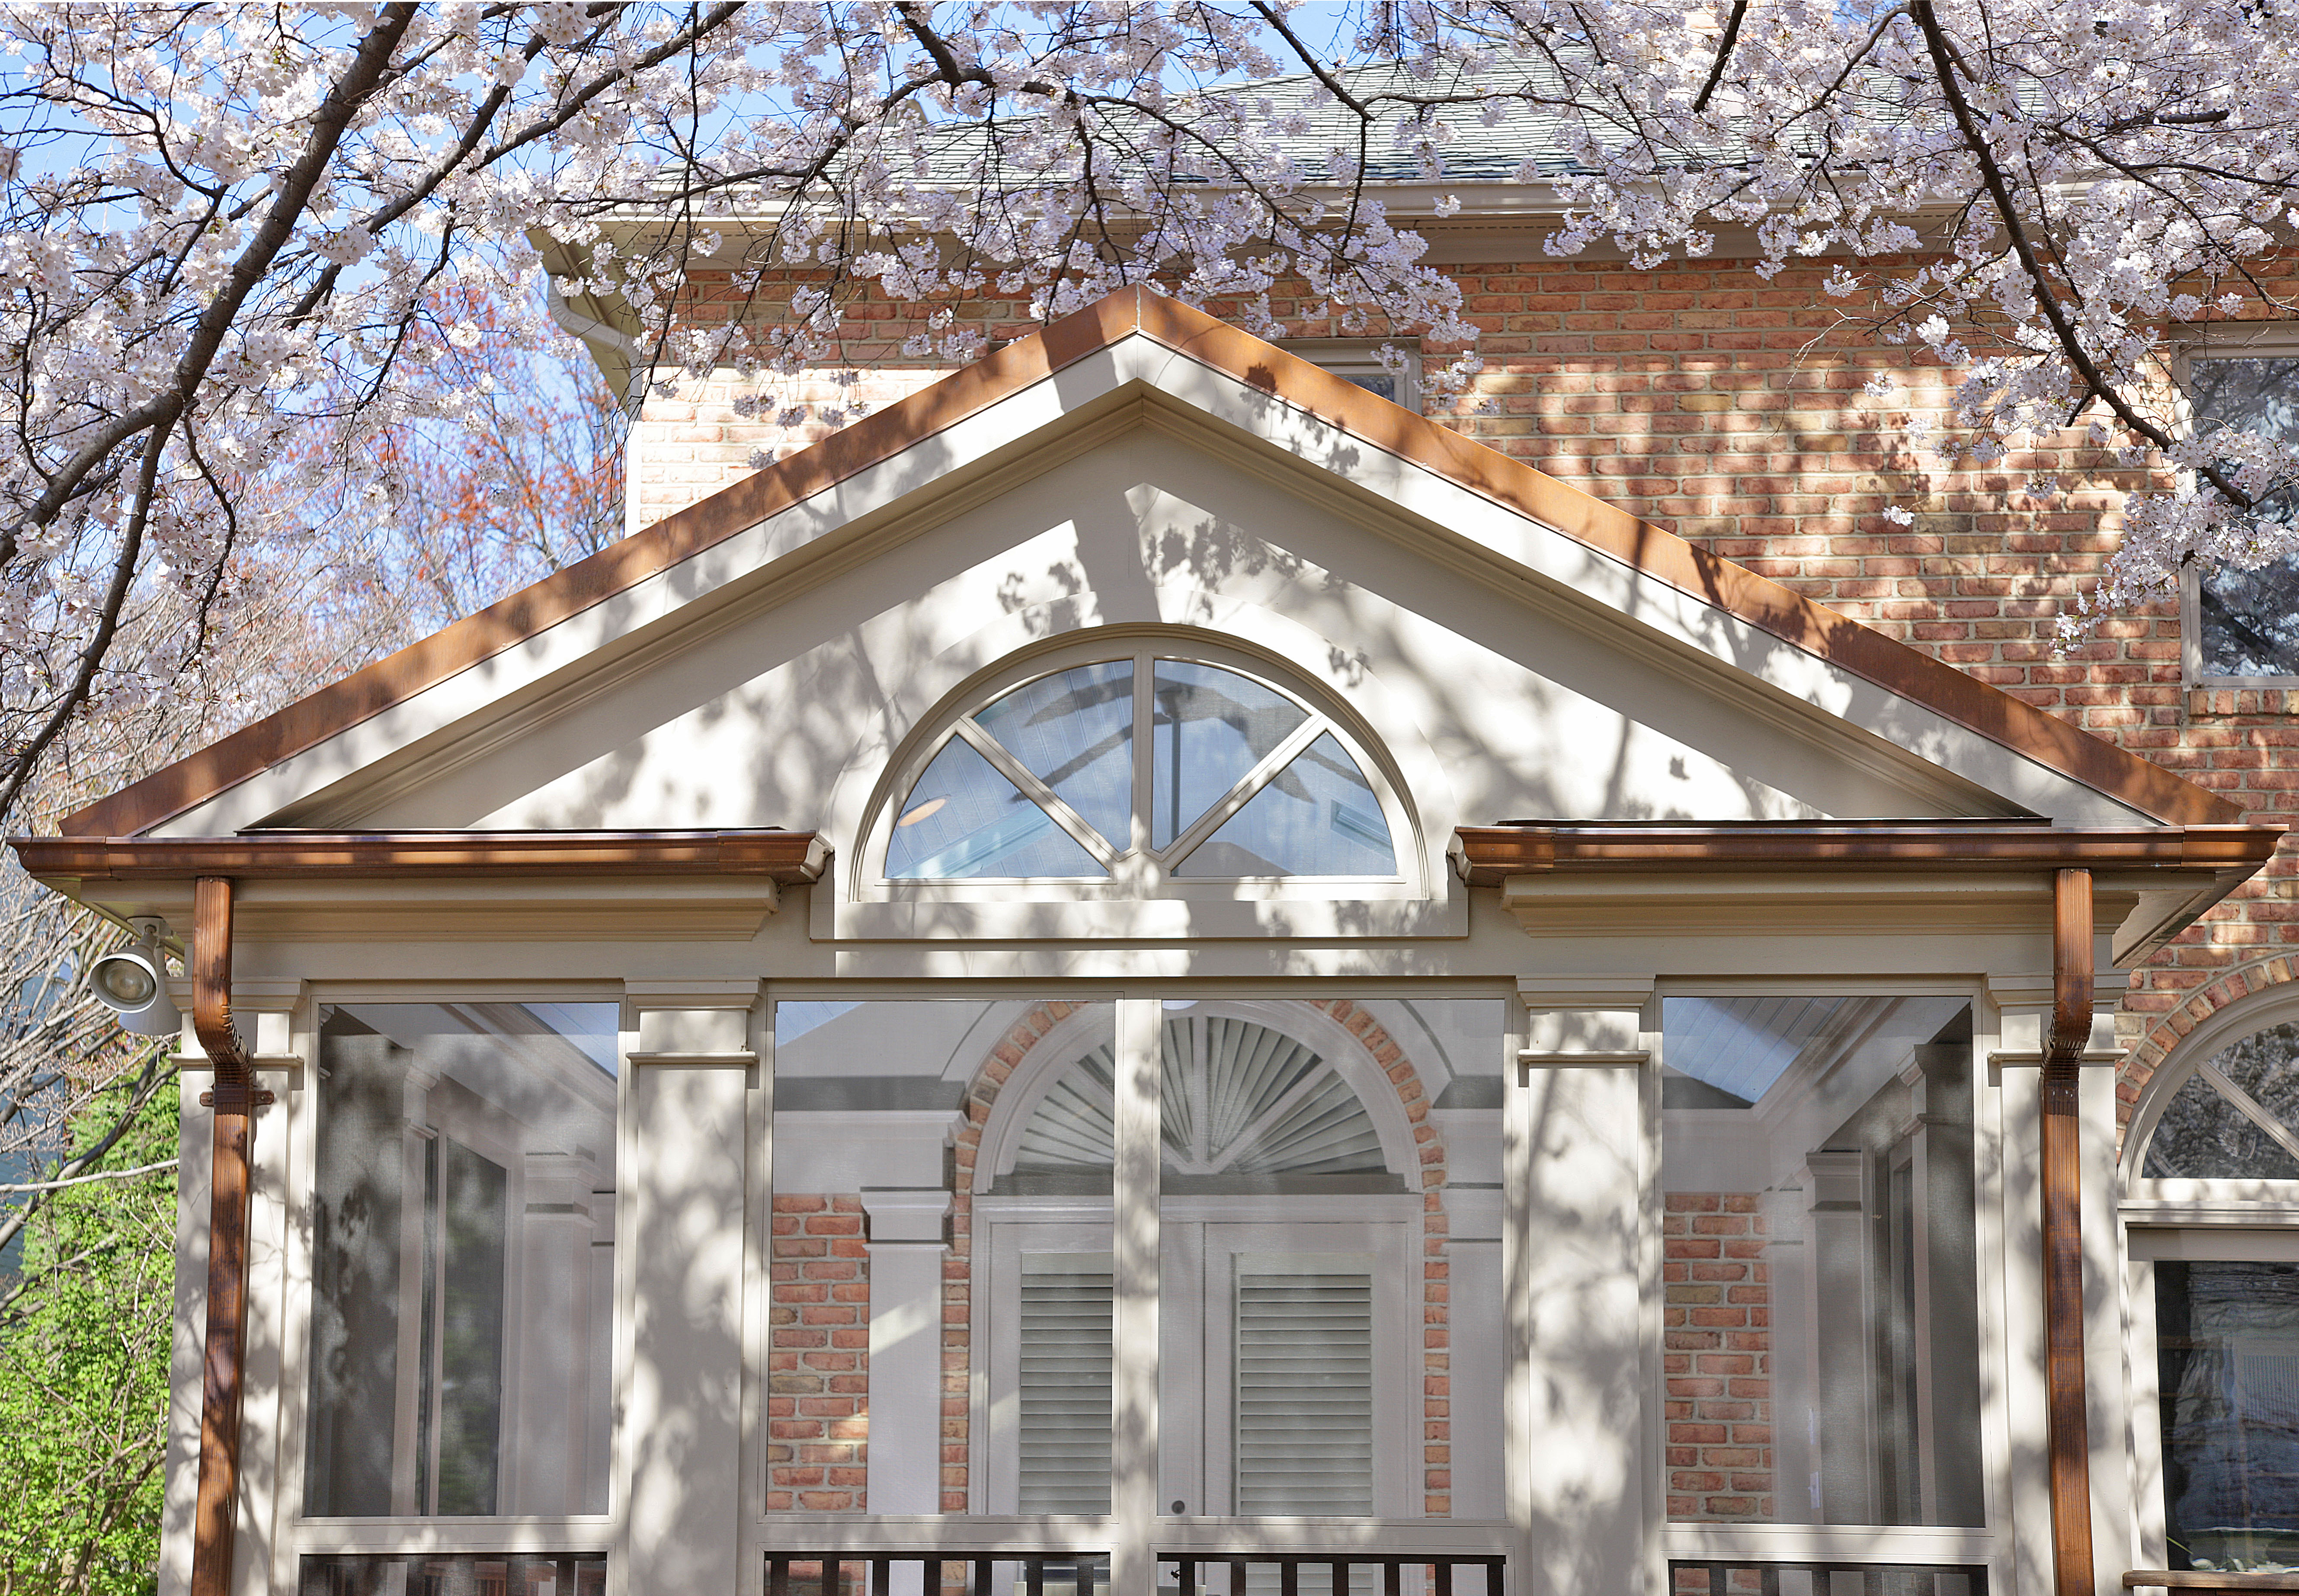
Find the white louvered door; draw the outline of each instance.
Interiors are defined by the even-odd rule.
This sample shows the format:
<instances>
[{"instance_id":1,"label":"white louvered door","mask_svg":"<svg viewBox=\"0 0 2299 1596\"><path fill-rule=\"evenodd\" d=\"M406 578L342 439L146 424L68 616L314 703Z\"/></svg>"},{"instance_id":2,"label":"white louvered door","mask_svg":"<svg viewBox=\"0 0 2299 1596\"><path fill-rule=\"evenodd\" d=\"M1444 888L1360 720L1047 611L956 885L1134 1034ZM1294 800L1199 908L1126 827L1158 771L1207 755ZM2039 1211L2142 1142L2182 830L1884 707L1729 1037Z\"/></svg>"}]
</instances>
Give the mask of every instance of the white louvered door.
<instances>
[{"instance_id":1,"label":"white louvered door","mask_svg":"<svg viewBox=\"0 0 2299 1596\"><path fill-rule=\"evenodd\" d=\"M1017 1510L1025 1514L1100 1514L1110 1510L1113 1262L1107 1253L1038 1253L1023 1255L1019 1285Z\"/></svg>"},{"instance_id":2,"label":"white louvered door","mask_svg":"<svg viewBox=\"0 0 2299 1596\"><path fill-rule=\"evenodd\" d=\"M1235 1259L1231 1441L1234 1460L1234 1510L1241 1516L1356 1516L1374 1513L1375 1458L1373 1268L1371 1258L1295 1258L1241 1256Z\"/></svg>"}]
</instances>

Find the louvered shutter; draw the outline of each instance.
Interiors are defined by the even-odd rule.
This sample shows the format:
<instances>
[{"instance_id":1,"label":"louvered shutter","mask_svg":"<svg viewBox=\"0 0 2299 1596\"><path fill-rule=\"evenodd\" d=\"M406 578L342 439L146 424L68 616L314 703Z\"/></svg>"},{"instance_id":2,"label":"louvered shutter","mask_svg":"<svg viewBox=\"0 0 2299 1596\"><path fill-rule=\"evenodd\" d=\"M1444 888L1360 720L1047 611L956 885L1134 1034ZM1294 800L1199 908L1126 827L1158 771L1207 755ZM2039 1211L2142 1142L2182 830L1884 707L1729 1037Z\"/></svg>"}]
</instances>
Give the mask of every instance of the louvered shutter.
<instances>
[{"instance_id":1,"label":"louvered shutter","mask_svg":"<svg viewBox=\"0 0 2299 1596\"><path fill-rule=\"evenodd\" d=\"M1101 1514L1109 1511L1113 1282L1109 1259L1087 1255L1025 1256L1023 1260L1019 1326L1018 1510L1025 1514Z\"/></svg>"},{"instance_id":2,"label":"louvered shutter","mask_svg":"<svg viewBox=\"0 0 2299 1596\"><path fill-rule=\"evenodd\" d=\"M1369 1515L1374 1511L1373 1279L1367 1271L1260 1272L1241 1259L1236 1278L1235 1461L1237 1510L1242 1515Z\"/></svg>"}]
</instances>

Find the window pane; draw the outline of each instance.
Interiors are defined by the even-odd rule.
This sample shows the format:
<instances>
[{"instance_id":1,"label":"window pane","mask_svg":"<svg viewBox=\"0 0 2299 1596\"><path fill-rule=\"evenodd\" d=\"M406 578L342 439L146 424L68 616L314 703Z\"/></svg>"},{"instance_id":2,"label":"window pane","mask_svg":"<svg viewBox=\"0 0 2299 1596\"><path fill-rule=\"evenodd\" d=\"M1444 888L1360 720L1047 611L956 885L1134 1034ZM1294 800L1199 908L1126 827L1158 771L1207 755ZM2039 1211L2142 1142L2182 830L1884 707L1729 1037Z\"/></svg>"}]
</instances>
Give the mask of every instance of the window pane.
<instances>
[{"instance_id":1,"label":"window pane","mask_svg":"<svg viewBox=\"0 0 2299 1596\"><path fill-rule=\"evenodd\" d=\"M605 1512L615 1160L617 1004L473 1003L336 1005L322 1011L306 1512L317 1516L568 1514Z\"/></svg>"},{"instance_id":2,"label":"window pane","mask_svg":"<svg viewBox=\"0 0 2299 1596\"><path fill-rule=\"evenodd\" d=\"M2299 1562L2299 1265L2176 1261L2154 1264L2166 1528L2171 1568L2287 1570Z\"/></svg>"},{"instance_id":3,"label":"window pane","mask_svg":"<svg viewBox=\"0 0 2299 1596\"><path fill-rule=\"evenodd\" d=\"M888 849L886 873L889 879L950 879L1026 877L1104 877L1108 874L1078 843L961 738L953 736L920 777L898 818Z\"/></svg>"},{"instance_id":4,"label":"window pane","mask_svg":"<svg viewBox=\"0 0 2299 1596\"><path fill-rule=\"evenodd\" d=\"M2217 676L2299 676L2299 557L2285 557L2248 570L2228 565L2205 573L2200 585L2201 653L2204 672ZM2208 433L2214 422L2285 439L2299 438L2299 356L2269 358L2198 358L2191 362L2189 382L2198 432ZM2262 511L2273 519L2289 520L2295 510L2287 493L2269 501Z\"/></svg>"},{"instance_id":5,"label":"window pane","mask_svg":"<svg viewBox=\"0 0 2299 1596\"><path fill-rule=\"evenodd\" d=\"M1665 1468L1670 1517L1692 1521L1977 1525L1982 1522L1971 1029L1967 1005L1951 998L1672 997L1663 1003L1664 1359L1668 1406Z\"/></svg>"},{"instance_id":6,"label":"window pane","mask_svg":"<svg viewBox=\"0 0 2299 1596\"><path fill-rule=\"evenodd\" d=\"M1183 1516L1298 1516L1500 1518L1502 1315L1500 1165L1504 1009L1498 1000L1335 998L1312 1000L1204 999L1165 1002L1160 1243L1159 1504Z\"/></svg>"},{"instance_id":7,"label":"window pane","mask_svg":"<svg viewBox=\"0 0 2299 1596\"><path fill-rule=\"evenodd\" d=\"M2260 1124L2242 1111L2200 1071L2183 1084L2165 1110L2148 1144L2142 1174L2157 1178L2299 1179L2299 1160ZM2299 1025L2285 1024L2259 1031L2216 1054L2208 1063L2270 1118L2287 1129L2299 1120Z\"/></svg>"},{"instance_id":8,"label":"window pane","mask_svg":"<svg viewBox=\"0 0 2299 1596\"><path fill-rule=\"evenodd\" d=\"M1112 1005L1020 1000L776 1003L767 1463L768 1509L889 1513L1108 1511L1112 1345L1109 1090L1063 1093L1083 1059L1107 1060L1115 1033Z\"/></svg>"},{"instance_id":9,"label":"window pane","mask_svg":"<svg viewBox=\"0 0 2299 1596\"><path fill-rule=\"evenodd\" d=\"M1155 665L1152 721L1153 768L1152 847L1165 848L1307 719L1306 711L1281 694L1232 671L1200 664L1160 659Z\"/></svg>"},{"instance_id":10,"label":"window pane","mask_svg":"<svg viewBox=\"0 0 2299 1596\"><path fill-rule=\"evenodd\" d=\"M1133 666L1130 660L1078 668L1033 682L1002 697L974 718L1027 769L1044 782L1119 852L1130 847L1133 800Z\"/></svg>"},{"instance_id":11,"label":"window pane","mask_svg":"<svg viewBox=\"0 0 2299 1596\"><path fill-rule=\"evenodd\" d=\"M1176 877L1199 878L1261 876L1389 876L1397 870L1389 830L1369 781L1333 736L1328 732L1292 761L1177 867Z\"/></svg>"}]
</instances>

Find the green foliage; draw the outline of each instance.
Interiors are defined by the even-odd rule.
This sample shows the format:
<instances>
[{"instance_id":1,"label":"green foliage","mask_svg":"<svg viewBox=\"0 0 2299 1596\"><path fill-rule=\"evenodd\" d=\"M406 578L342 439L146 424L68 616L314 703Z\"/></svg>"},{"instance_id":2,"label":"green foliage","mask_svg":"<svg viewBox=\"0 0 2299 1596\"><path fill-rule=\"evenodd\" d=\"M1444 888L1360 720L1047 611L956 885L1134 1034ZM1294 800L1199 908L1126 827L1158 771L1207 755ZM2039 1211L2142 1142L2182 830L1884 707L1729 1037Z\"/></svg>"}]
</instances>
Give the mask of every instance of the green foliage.
<instances>
[{"instance_id":1,"label":"green foliage","mask_svg":"<svg viewBox=\"0 0 2299 1596\"><path fill-rule=\"evenodd\" d=\"M153 1591L160 1525L172 1301L176 1175L170 1168L147 1176L94 1181L50 1193L25 1228L20 1275L1 1276L0 1342L0 1479L7 1483L6 1511L0 1513L0 1596L124 1596ZM129 1168L169 1160L176 1154L175 1093L156 1092L104 1162L108 1168ZM128 1106L128 1085L98 1095L74 1130L84 1138L98 1137Z\"/></svg>"}]
</instances>

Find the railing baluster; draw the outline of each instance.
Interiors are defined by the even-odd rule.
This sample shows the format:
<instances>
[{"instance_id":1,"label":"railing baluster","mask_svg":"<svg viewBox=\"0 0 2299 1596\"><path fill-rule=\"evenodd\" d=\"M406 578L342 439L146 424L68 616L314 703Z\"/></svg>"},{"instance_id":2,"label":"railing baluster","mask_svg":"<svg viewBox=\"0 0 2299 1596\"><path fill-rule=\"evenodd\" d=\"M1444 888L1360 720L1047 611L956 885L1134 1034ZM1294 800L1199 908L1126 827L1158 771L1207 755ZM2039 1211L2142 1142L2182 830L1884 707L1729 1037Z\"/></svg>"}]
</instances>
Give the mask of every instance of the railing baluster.
<instances>
[{"instance_id":1,"label":"railing baluster","mask_svg":"<svg viewBox=\"0 0 2299 1596\"><path fill-rule=\"evenodd\" d=\"M993 1574L994 1563L992 1559L975 1559L973 1563L973 1579L971 1588L972 1596L992 1596Z\"/></svg>"},{"instance_id":2,"label":"railing baluster","mask_svg":"<svg viewBox=\"0 0 2299 1596\"><path fill-rule=\"evenodd\" d=\"M770 1555L768 1562L768 1596L788 1596L788 1584L789 1558L779 1555Z\"/></svg>"},{"instance_id":3,"label":"railing baluster","mask_svg":"<svg viewBox=\"0 0 2299 1596\"><path fill-rule=\"evenodd\" d=\"M1331 1596L1349 1596L1349 1574L1351 1564L1347 1560L1337 1556L1330 1566L1331 1576Z\"/></svg>"},{"instance_id":4,"label":"railing baluster","mask_svg":"<svg viewBox=\"0 0 2299 1596\"><path fill-rule=\"evenodd\" d=\"M1278 1559L1280 1571L1280 1596L1299 1596L1298 1588L1299 1563L1298 1559L1289 1556Z\"/></svg>"},{"instance_id":5,"label":"railing baluster","mask_svg":"<svg viewBox=\"0 0 2299 1596\"><path fill-rule=\"evenodd\" d=\"M1453 1596L1453 1564L1448 1559L1440 1559L1434 1563L1436 1596Z\"/></svg>"},{"instance_id":6,"label":"railing baluster","mask_svg":"<svg viewBox=\"0 0 2299 1596\"><path fill-rule=\"evenodd\" d=\"M1023 1564L1026 1596L1043 1596L1044 1558L1032 1558L1025 1560Z\"/></svg>"}]
</instances>

